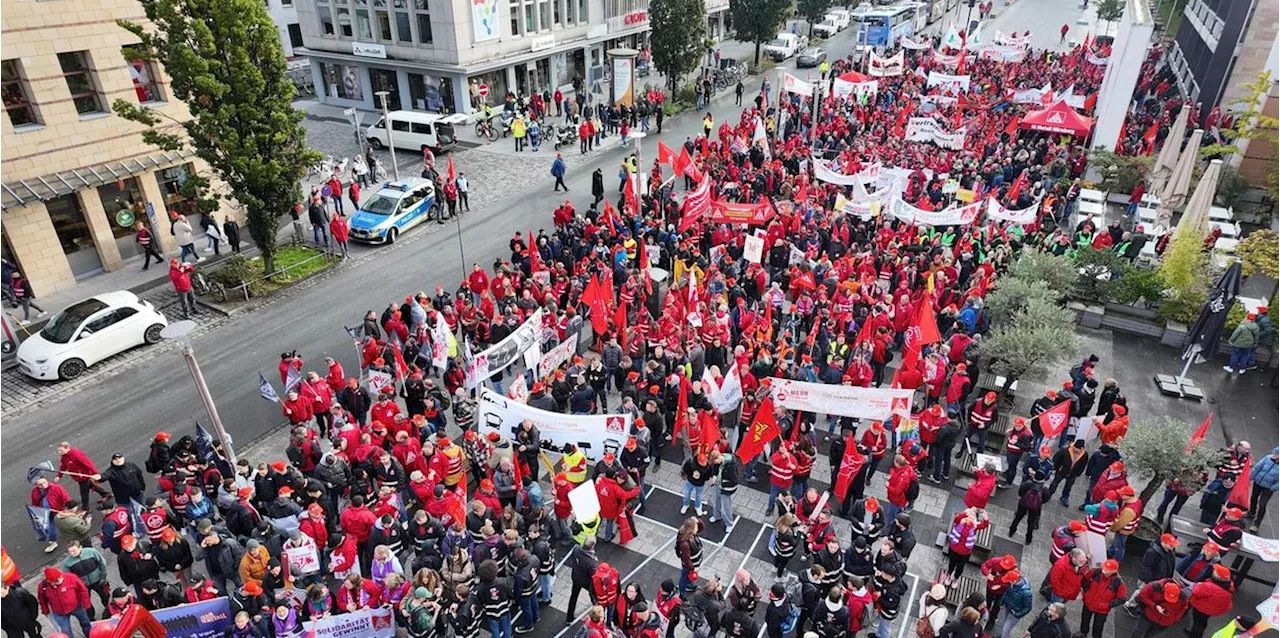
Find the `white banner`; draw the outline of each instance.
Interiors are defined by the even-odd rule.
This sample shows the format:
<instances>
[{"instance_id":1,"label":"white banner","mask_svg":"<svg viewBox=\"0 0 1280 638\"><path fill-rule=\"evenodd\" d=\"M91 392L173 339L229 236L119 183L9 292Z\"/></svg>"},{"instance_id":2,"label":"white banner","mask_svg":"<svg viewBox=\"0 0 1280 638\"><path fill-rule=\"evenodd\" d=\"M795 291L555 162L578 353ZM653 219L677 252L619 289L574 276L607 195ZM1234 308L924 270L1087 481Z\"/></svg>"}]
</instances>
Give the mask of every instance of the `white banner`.
<instances>
[{"instance_id":1,"label":"white banner","mask_svg":"<svg viewBox=\"0 0 1280 638\"><path fill-rule=\"evenodd\" d=\"M527 403L529 394L529 390L525 380L525 375L522 373L515 375L515 380L509 386L507 392L507 396L513 400L522 403Z\"/></svg>"},{"instance_id":2,"label":"white banner","mask_svg":"<svg viewBox=\"0 0 1280 638\"><path fill-rule=\"evenodd\" d=\"M868 74L875 77L885 77L898 76L903 74L905 70L905 51L900 50L897 54L888 58L881 58L873 50L869 56Z\"/></svg>"},{"instance_id":3,"label":"white banner","mask_svg":"<svg viewBox=\"0 0 1280 638\"><path fill-rule=\"evenodd\" d=\"M749 235L744 238L744 257L747 261L758 264L762 263L762 259L764 248L764 239L753 235Z\"/></svg>"},{"instance_id":4,"label":"white banner","mask_svg":"<svg viewBox=\"0 0 1280 638\"><path fill-rule=\"evenodd\" d=\"M917 224L935 226L958 225L967 225L973 223L984 206L984 202L976 202L962 206L949 208L939 211L926 211L915 207L900 199L894 199L889 206L890 213L897 218Z\"/></svg>"},{"instance_id":5,"label":"white banner","mask_svg":"<svg viewBox=\"0 0 1280 638\"><path fill-rule=\"evenodd\" d=\"M833 81L832 95L838 99L845 99L853 96L860 97L865 94L874 96L878 91L878 80L871 80L857 83L849 82L836 78Z\"/></svg>"},{"instance_id":6,"label":"white banner","mask_svg":"<svg viewBox=\"0 0 1280 638\"><path fill-rule=\"evenodd\" d=\"M1097 66L1106 66L1109 62L1109 57L1103 57L1099 56L1095 53L1091 52L1088 57L1087 60L1089 63Z\"/></svg>"},{"instance_id":7,"label":"white banner","mask_svg":"<svg viewBox=\"0 0 1280 638\"><path fill-rule=\"evenodd\" d=\"M1072 93L1074 89L1074 84L1060 92L1056 92L1053 97L1053 102L1055 103L1060 101L1065 102L1070 106L1078 110L1084 109L1085 96Z\"/></svg>"},{"instance_id":8,"label":"white banner","mask_svg":"<svg viewBox=\"0 0 1280 638\"><path fill-rule=\"evenodd\" d=\"M286 548L284 551L290 574L297 576L306 576L317 572L321 569L317 549L313 544L299 547Z\"/></svg>"},{"instance_id":9,"label":"white banner","mask_svg":"<svg viewBox=\"0 0 1280 638\"><path fill-rule=\"evenodd\" d=\"M783 87L784 91L794 93L808 97L813 95L813 84L802 80L788 73L784 73L783 80Z\"/></svg>"},{"instance_id":10,"label":"white banner","mask_svg":"<svg viewBox=\"0 0 1280 638\"><path fill-rule=\"evenodd\" d=\"M904 418L909 416L914 390L878 388L865 388L850 386L812 383L772 377L772 395L776 405L788 409L882 421L888 420L893 414L899 414Z\"/></svg>"},{"instance_id":11,"label":"white banner","mask_svg":"<svg viewBox=\"0 0 1280 638\"><path fill-rule=\"evenodd\" d=\"M484 381L512 364L521 357L524 351L540 343L542 334L542 318L544 310L540 308L504 340L475 355L476 382Z\"/></svg>"},{"instance_id":12,"label":"white banner","mask_svg":"<svg viewBox=\"0 0 1280 638\"><path fill-rule=\"evenodd\" d=\"M1030 34L1028 33L1022 36L1012 35L1005 35L997 29L993 42L999 45L1015 46L1025 48L1030 45Z\"/></svg>"},{"instance_id":13,"label":"white banner","mask_svg":"<svg viewBox=\"0 0 1280 638\"><path fill-rule=\"evenodd\" d=\"M542 356L537 368L537 374L541 377L546 377L562 364L573 356L577 349L580 333L572 333L562 342Z\"/></svg>"},{"instance_id":14,"label":"white banner","mask_svg":"<svg viewBox=\"0 0 1280 638\"><path fill-rule=\"evenodd\" d=\"M904 49L913 50L922 50L931 48L931 44L927 42L917 42L909 36L902 36L899 41L900 46Z\"/></svg>"},{"instance_id":15,"label":"white banner","mask_svg":"<svg viewBox=\"0 0 1280 638\"><path fill-rule=\"evenodd\" d=\"M931 117L911 117L908 121L908 125L906 129L906 137L908 141L932 143L940 147L955 150L963 149L967 128L961 128L954 131L945 131L938 122Z\"/></svg>"},{"instance_id":16,"label":"white banner","mask_svg":"<svg viewBox=\"0 0 1280 638\"><path fill-rule=\"evenodd\" d=\"M600 512L599 498L593 479L589 479L572 489L568 494L572 513L578 521L588 521Z\"/></svg>"},{"instance_id":17,"label":"white banner","mask_svg":"<svg viewBox=\"0 0 1280 638\"><path fill-rule=\"evenodd\" d=\"M1012 101L1017 104L1042 104L1045 95L1052 92L1052 88L1050 84L1046 84L1043 88L1035 88L1013 91L1012 96Z\"/></svg>"},{"instance_id":18,"label":"white banner","mask_svg":"<svg viewBox=\"0 0 1280 638\"><path fill-rule=\"evenodd\" d=\"M356 636L375 638L394 638L396 631L392 608L388 607L380 607L333 615L327 615L317 620L303 623L309 638L348 638Z\"/></svg>"},{"instance_id":19,"label":"white banner","mask_svg":"<svg viewBox=\"0 0 1280 638\"><path fill-rule=\"evenodd\" d=\"M1280 562L1280 540L1264 538L1258 536L1250 533L1243 533L1241 547L1246 552L1256 554L1261 561L1272 563Z\"/></svg>"},{"instance_id":20,"label":"white banner","mask_svg":"<svg viewBox=\"0 0 1280 638\"><path fill-rule=\"evenodd\" d=\"M620 450L630 432L632 418L631 414L609 415L571 415L546 411L518 403L486 388L481 388L477 422L481 433L496 432L514 440L516 431L522 421L531 420L541 433L543 447L559 452L565 443L575 443L591 460L597 460L608 450Z\"/></svg>"},{"instance_id":21,"label":"white banner","mask_svg":"<svg viewBox=\"0 0 1280 638\"><path fill-rule=\"evenodd\" d=\"M882 166L879 162L865 166L861 171L854 175L847 175L839 173L831 169L827 161L815 158L813 165L815 177L822 181L842 185L868 184L877 182L881 178Z\"/></svg>"},{"instance_id":22,"label":"white banner","mask_svg":"<svg viewBox=\"0 0 1280 638\"><path fill-rule=\"evenodd\" d=\"M383 388L393 386L393 379L392 375L382 371L372 370L365 370L366 386L370 393L376 395L381 392Z\"/></svg>"},{"instance_id":23,"label":"white banner","mask_svg":"<svg viewBox=\"0 0 1280 638\"><path fill-rule=\"evenodd\" d=\"M1026 51L1023 47L1011 45L992 44L988 44L979 49L979 57L983 59L992 59L1012 63L1022 62L1026 56Z\"/></svg>"},{"instance_id":24,"label":"white banner","mask_svg":"<svg viewBox=\"0 0 1280 638\"><path fill-rule=\"evenodd\" d=\"M1037 212L1039 208L1039 200L1030 206L1020 210L1008 209L1001 204L994 198L990 198L988 201L986 214L988 218L1005 221L1020 225L1029 224L1035 222L1038 216Z\"/></svg>"},{"instance_id":25,"label":"white banner","mask_svg":"<svg viewBox=\"0 0 1280 638\"><path fill-rule=\"evenodd\" d=\"M963 55L965 55L963 52L955 54L944 54L936 50L934 50L932 54L934 62L942 66L955 67L958 65Z\"/></svg>"},{"instance_id":26,"label":"white banner","mask_svg":"<svg viewBox=\"0 0 1280 638\"><path fill-rule=\"evenodd\" d=\"M704 369L703 382L706 386L707 396L713 407L722 414L731 412L741 404L743 397L743 390L740 377L736 363L732 363L729 373L724 376L721 384L717 385L708 367Z\"/></svg>"},{"instance_id":27,"label":"white banner","mask_svg":"<svg viewBox=\"0 0 1280 638\"><path fill-rule=\"evenodd\" d=\"M940 87L948 91L968 92L970 83L970 75L956 75L941 73L934 71L930 71L927 81L927 87L930 88Z\"/></svg>"}]
</instances>

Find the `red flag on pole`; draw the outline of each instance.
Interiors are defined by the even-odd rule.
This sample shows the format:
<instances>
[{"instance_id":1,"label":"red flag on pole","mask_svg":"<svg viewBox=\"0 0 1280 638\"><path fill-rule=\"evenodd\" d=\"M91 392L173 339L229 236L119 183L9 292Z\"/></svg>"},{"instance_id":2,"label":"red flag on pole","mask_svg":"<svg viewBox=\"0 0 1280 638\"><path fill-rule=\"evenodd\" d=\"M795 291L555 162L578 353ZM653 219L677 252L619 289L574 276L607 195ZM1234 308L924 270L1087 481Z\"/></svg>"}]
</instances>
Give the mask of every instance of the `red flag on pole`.
<instances>
[{"instance_id":1,"label":"red flag on pole","mask_svg":"<svg viewBox=\"0 0 1280 638\"><path fill-rule=\"evenodd\" d=\"M544 269L541 261L541 257L531 231L528 231L528 247L530 263L530 273L540 272Z\"/></svg>"},{"instance_id":2,"label":"red flag on pole","mask_svg":"<svg viewBox=\"0 0 1280 638\"><path fill-rule=\"evenodd\" d=\"M692 159L686 147L682 147L679 154L674 156L671 165L676 175L684 176L692 165Z\"/></svg>"},{"instance_id":3,"label":"red flag on pole","mask_svg":"<svg viewBox=\"0 0 1280 638\"><path fill-rule=\"evenodd\" d=\"M1227 504L1233 504L1247 510L1250 503L1252 481L1250 477L1253 459L1249 458L1229 495L1227 499ZM1254 515L1253 511L1248 514Z\"/></svg>"},{"instance_id":4,"label":"red flag on pole","mask_svg":"<svg viewBox=\"0 0 1280 638\"><path fill-rule=\"evenodd\" d=\"M632 174L626 181L624 191L624 202L631 207L631 215L638 215L640 209L636 190L635 181L639 178Z\"/></svg>"},{"instance_id":5,"label":"red flag on pole","mask_svg":"<svg viewBox=\"0 0 1280 638\"><path fill-rule=\"evenodd\" d=\"M624 546L637 535L632 516L630 511L624 508L618 515L617 520L619 531L619 544Z\"/></svg>"},{"instance_id":6,"label":"red flag on pole","mask_svg":"<svg viewBox=\"0 0 1280 638\"><path fill-rule=\"evenodd\" d=\"M719 418L710 410L705 410L700 412L699 418L700 424L699 441L701 449L705 453L714 447L719 440L720 436Z\"/></svg>"},{"instance_id":7,"label":"red flag on pole","mask_svg":"<svg viewBox=\"0 0 1280 638\"><path fill-rule=\"evenodd\" d=\"M913 324L909 326L904 336L904 346L903 360L898 370L912 368L917 365L923 346L940 341L941 337L938 329L930 295L926 294L925 298L920 301Z\"/></svg>"},{"instance_id":8,"label":"red flag on pole","mask_svg":"<svg viewBox=\"0 0 1280 638\"><path fill-rule=\"evenodd\" d=\"M1070 413L1070 401L1063 401L1042 413L1038 417L1041 430L1045 437L1054 437L1060 434L1065 428L1068 422Z\"/></svg>"},{"instance_id":9,"label":"red flag on pole","mask_svg":"<svg viewBox=\"0 0 1280 638\"><path fill-rule=\"evenodd\" d=\"M394 355L395 363L398 375L402 379L407 377L408 369L409 369L401 351L400 347L392 348Z\"/></svg>"},{"instance_id":10,"label":"red flag on pole","mask_svg":"<svg viewBox=\"0 0 1280 638\"><path fill-rule=\"evenodd\" d=\"M709 178L703 178L694 190L689 192L684 202L684 211L679 224L678 231L683 232L705 216L711 210L711 186Z\"/></svg>"},{"instance_id":11,"label":"red flag on pole","mask_svg":"<svg viewBox=\"0 0 1280 638\"><path fill-rule=\"evenodd\" d=\"M1022 171L1011 185L1007 193L1007 201L1016 202L1019 196L1026 185L1026 168Z\"/></svg>"},{"instance_id":12,"label":"red flag on pole","mask_svg":"<svg viewBox=\"0 0 1280 638\"><path fill-rule=\"evenodd\" d=\"M678 397L677 412L670 441L675 442L682 428L687 426L688 400L689 380L682 374L679 375L680 385Z\"/></svg>"},{"instance_id":13,"label":"red flag on pole","mask_svg":"<svg viewBox=\"0 0 1280 638\"><path fill-rule=\"evenodd\" d=\"M1184 450L1185 453L1189 453L1195 448L1199 446L1205 437L1214 415L1212 411L1204 420L1191 436L1187 445Z\"/></svg>"},{"instance_id":14,"label":"red flag on pole","mask_svg":"<svg viewBox=\"0 0 1280 638\"><path fill-rule=\"evenodd\" d=\"M582 301L588 305L591 310L591 320L592 326L597 335L602 335L607 331L609 320L604 293L596 276L594 274L582 296Z\"/></svg>"},{"instance_id":15,"label":"red flag on pole","mask_svg":"<svg viewBox=\"0 0 1280 638\"><path fill-rule=\"evenodd\" d=\"M763 451L766 445L776 439L782 434L774 414L774 404L771 397L765 397L760 403L751 424L738 447L737 452L738 457L744 464L749 462Z\"/></svg>"},{"instance_id":16,"label":"red flag on pole","mask_svg":"<svg viewBox=\"0 0 1280 638\"><path fill-rule=\"evenodd\" d=\"M858 452L856 444L846 444L845 451L837 475L835 493L839 500L843 501L854 478L862 469L866 461L866 456Z\"/></svg>"},{"instance_id":17,"label":"red flag on pole","mask_svg":"<svg viewBox=\"0 0 1280 638\"><path fill-rule=\"evenodd\" d=\"M453 157L451 153L448 157L447 166L447 175L449 183L456 183L456 172Z\"/></svg>"},{"instance_id":18,"label":"red flag on pole","mask_svg":"<svg viewBox=\"0 0 1280 638\"><path fill-rule=\"evenodd\" d=\"M667 164L671 165L677 156L676 153L661 141L657 142L657 161L661 164Z\"/></svg>"},{"instance_id":19,"label":"red flag on pole","mask_svg":"<svg viewBox=\"0 0 1280 638\"><path fill-rule=\"evenodd\" d=\"M638 263L639 267L642 272L642 276L648 278L648 274L644 272L650 267L649 260L647 253L646 243L643 236L637 238Z\"/></svg>"},{"instance_id":20,"label":"red flag on pole","mask_svg":"<svg viewBox=\"0 0 1280 638\"><path fill-rule=\"evenodd\" d=\"M627 346L627 333L626 329L627 323L627 311L626 302L622 301L618 306L613 316L613 321L614 327L617 332L621 347L625 350Z\"/></svg>"}]
</instances>

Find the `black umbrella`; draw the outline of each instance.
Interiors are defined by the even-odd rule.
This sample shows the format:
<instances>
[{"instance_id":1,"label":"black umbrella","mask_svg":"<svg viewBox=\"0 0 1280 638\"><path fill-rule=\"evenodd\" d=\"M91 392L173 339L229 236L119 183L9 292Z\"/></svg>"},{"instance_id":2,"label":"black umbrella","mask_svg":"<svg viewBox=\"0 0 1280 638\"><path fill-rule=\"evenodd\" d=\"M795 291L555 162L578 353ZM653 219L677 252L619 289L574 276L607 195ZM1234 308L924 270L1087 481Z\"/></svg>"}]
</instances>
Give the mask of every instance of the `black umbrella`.
<instances>
[{"instance_id":1,"label":"black umbrella","mask_svg":"<svg viewBox=\"0 0 1280 638\"><path fill-rule=\"evenodd\" d=\"M1185 342L1186 349L1183 358L1194 356L1196 350L1209 358L1216 354L1228 313L1239 291L1241 280L1241 264L1235 261L1218 280L1201 309L1197 319L1190 329Z\"/></svg>"}]
</instances>

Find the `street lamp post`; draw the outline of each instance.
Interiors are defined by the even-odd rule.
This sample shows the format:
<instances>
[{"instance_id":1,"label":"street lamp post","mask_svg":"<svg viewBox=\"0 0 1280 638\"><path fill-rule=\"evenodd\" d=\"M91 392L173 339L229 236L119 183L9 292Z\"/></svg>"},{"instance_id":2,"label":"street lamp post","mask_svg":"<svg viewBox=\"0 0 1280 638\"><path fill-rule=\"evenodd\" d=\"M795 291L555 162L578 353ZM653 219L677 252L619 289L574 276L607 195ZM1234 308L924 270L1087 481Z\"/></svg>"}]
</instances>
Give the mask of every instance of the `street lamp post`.
<instances>
[{"instance_id":1,"label":"street lamp post","mask_svg":"<svg viewBox=\"0 0 1280 638\"><path fill-rule=\"evenodd\" d=\"M380 98L384 117L383 124L387 134L387 143L391 156L391 161L393 168L394 180L399 181L400 177L393 136L392 124L389 117L388 102L389 91L375 91L375 95Z\"/></svg>"},{"instance_id":2,"label":"street lamp post","mask_svg":"<svg viewBox=\"0 0 1280 638\"><path fill-rule=\"evenodd\" d=\"M968 0L968 6L969 10L967 15L965 29L966 36L971 33L972 21L971 21L973 9L974 9L977 2L977 0Z\"/></svg>"},{"instance_id":3,"label":"street lamp post","mask_svg":"<svg viewBox=\"0 0 1280 638\"><path fill-rule=\"evenodd\" d=\"M234 451L231 438L225 430L203 375L194 354L189 335L198 325L193 321L185 320L174 323L162 330L161 336L178 342L195 386L229 462L234 467L237 463L237 458Z\"/></svg>"}]
</instances>

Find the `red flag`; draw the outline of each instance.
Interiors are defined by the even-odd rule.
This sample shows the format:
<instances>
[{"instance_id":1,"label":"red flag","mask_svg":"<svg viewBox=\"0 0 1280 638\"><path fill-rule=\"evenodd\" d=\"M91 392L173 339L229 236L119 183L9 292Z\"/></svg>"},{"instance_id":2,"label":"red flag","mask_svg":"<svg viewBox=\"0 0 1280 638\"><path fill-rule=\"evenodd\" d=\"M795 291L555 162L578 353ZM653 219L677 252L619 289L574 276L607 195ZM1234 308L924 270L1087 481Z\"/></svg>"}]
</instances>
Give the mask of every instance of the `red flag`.
<instances>
[{"instance_id":1,"label":"red flag","mask_svg":"<svg viewBox=\"0 0 1280 638\"><path fill-rule=\"evenodd\" d=\"M1145 131L1142 139L1148 150L1153 149L1159 129L1159 119L1153 121L1150 127Z\"/></svg>"},{"instance_id":2,"label":"red flag","mask_svg":"<svg viewBox=\"0 0 1280 638\"><path fill-rule=\"evenodd\" d=\"M795 412L795 417L791 434L788 442L795 443L799 436L802 412L803 411L797 410Z\"/></svg>"},{"instance_id":3,"label":"red flag","mask_svg":"<svg viewBox=\"0 0 1280 638\"><path fill-rule=\"evenodd\" d=\"M765 341L771 341L773 330L773 304L767 300L765 302L765 312L763 321L766 331L766 337Z\"/></svg>"},{"instance_id":4,"label":"red flag","mask_svg":"<svg viewBox=\"0 0 1280 638\"><path fill-rule=\"evenodd\" d=\"M671 166L676 175L684 176L692 165L692 159L688 151L687 147L682 146L679 154L673 157Z\"/></svg>"},{"instance_id":5,"label":"red flag","mask_svg":"<svg viewBox=\"0 0 1280 638\"><path fill-rule=\"evenodd\" d=\"M603 290L597 278L594 274L582 296L582 301L590 307L592 327L597 335L603 335L607 330L609 319Z\"/></svg>"},{"instance_id":6,"label":"red flag","mask_svg":"<svg viewBox=\"0 0 1280 638\"><path fill-rule=\"evenodd\" d=\"M1022 118L1020 116L1012 119L1009 123L1005 128L1004 131L1006 134L1011 136L1015 135L1022 122Z\"/></svg>"},{"instance_id":7,"label":"red flag","mask_svg":"<svg viewBox=\"0 0 1280 638\"><path fill-rule=\"evenodd\" d=\"M1084 102L1083 107L1086 112L1090 112L1094 110L1098 99L1098 92L1095 91L1088 96Z\"/></svg>"},{"instance_id":8,"label":"red flag","mask_svg":"<svg viewBox=\"0 0 1280 638\"><path fill-rule=\"evenodd\" d=\"M531 231L528 231L528 245L530 264L530 273L536 273L544 270L539 251Z\"/></svg>"},{"instance_id":9,"label":"red flag","mask_svg":"<svg viewBox=\"0 0 1280 638\"><path fill-rule=\"evenodd\" d=\"M640 210L635 184L636 179L632 176L626 180L624 191L624 202L631 207L631 211L633 215L638 215Z\"/></svg>"},{"instance_id":10,"label":"red flag","mask_svg":"<svg viewBox=\"0 0 1280 638\"><path fill-rule=\"evenodd\" d=\"M859 330L855 338L855 344L869 343L873 336L873 332L871 328L873 315L868 315Z\"/></svg>"},{"instance_id":11,"label":"red flag","mask_svg":"<svg viewBox=\"0 0 1280 638\"><path fill-rule=\"evenodd\" d=\"M630 511L624 508L619 514L617 518L617 522L619 529L619 544L624 546L637 535L633 520Z\"/></svg>"},{"instance_id":12,"label":"red flag","mask_svg":"<svg viewBox=\"0 0 1280 638\"><path fill-rule=\"evenodd\" d=\"M1191 436L1187 445L1184 449L1184 453L1189 453L1195 448L1199 446L1205 437L1214 415L1212 411L1197 429Z\"/></svg>"},{"instance_id":13,"label":"red flag","mask_svg":"<svg viewBox=\"0 0 1280 638\"><path fill-rule=\"evenodd\" d=\"M447 166L447 176L449 183L456 183L456 174L453 155L451 153L448 157Z\"/></svg>"},{"instance_id":14,"label":"red flag","mask_svg":"<svg viewBox=\"0 0 1280 638\"><path fill-rule=\"evenodd\" d=\"M400 348L397 347L392 349L393 350L396 367L399 378L406 378L408 371L408 367L404 359Z\"/></svg>"},{"instance_id":15,"label":"red flag","mask_svg":"<svg viewBox=\"0 0 1280 638\"><path fill-rule=\"evenodd\" d=\"M650 267L647 251L646 244L643 237L639 237L637 242L638 260L639 267L642 272L642 274L648 281L648 274L644 272Z\"/></svg>"},{"instance_id":16,"label":"red flag","mask_svg":"<svg viewBox=\"0 0 1280 638\"><path fill-rule=\"evenodd\" d=\"M682 374L679 375L680 386L678 397L677 412L670 441L675 442L682 428L686 426L688 407L688 400L689 380Z\"/></svg>"},{"instance_id":17,"label":"red flag","mask_svg":"<svg viewBox=\"0 0 1280 638\"><path fill-rule=\"evenodd\" d=\"M699 418L700 423L699 442L703 452L707 452L719 442L720 434L719 420L711 410L705 410L700 413Z\"/></svg>"},{"instance_id":18,"label":"red flag","mask_svg":"<svg viewBox=\"0 0 1280 638\"><path fill-rule=\"evenodd\" d=\"M704 217L711 207L711 186L709 177L704 177L693 191L689 192L684 202L684 212L679 223L678 230L683 233L690 227Z\"/></svg>"},{"instance_id":19,"label":"red flag","mask_svg":"<svg viewBox=\"0 0 1280 638\"><path fill-rule=\"evenodd\" d=\"M1024 169L1010 186L1006 197L1009 202L1016 202L1020 194L1026 185L1026 169Z\"/></svg>"},{"instance_id":20,"label":"red flag","mask_svg":"<svg viewBox=\"0 0 1280 638\"><path fill-rule=\"evenodd\" d=\"M1247 510L1250 503L1252 482L1250 475L1253 459L1249 458L1246 463L1227 499L1227 504L1234 504L1243 509ZM1248 514L1254 515L1253 511Z\"/></svg>"},{"instance_id":21,"label":"red flag","mask_svg":"<svg viewBox=\"0 0 1280 638\"><path fill-rule=\"evenodd\" d=\"M1039 421L1041 430L1046 438L1054 437L1060 434L1065 428L1069 420L1071 401L1063 401L1042 413L1037 418Z\"/></svg>"},{"instance_id":22,"label":"red flag","mask_svg":"<svg viewBox=\"0 0 1280 638\"><path fill-rule=\"evenodd\" d=\"M773 401L771 397L765 397L761 401L749 428L745 434L737 449L737 455L744 464L749 462L763 451L766 445L781 436L781 430L775 419Z\"/></svg>"},{"instance_id":23,"label":"red flag","mask_svg":"<svg viewBox=\"0 0 1280 638\"><path fill-rule=\"evenodd\" d=\"M614 327L617 332L621 347L625 350L627 346L627 309L625 301L618 304L618 306L613 316L613 321Z\"/></svg>"},{"instance_id":24,"label":"red flag","mask_svg":"<svg viewBox=\"0 0 1280 638\"><path fill-rule=\"evenodd\" d=\"M458 492L446 495L446 505L445 510L447 514L454 521L466 521L466 508L463 503L466 499L466 473L464 472L459 484L460 496ZM451 521L446 521L445 525L452 525Z\"/></svg>"},{"instance_id":25,"label":"red flag","mask_svg":"<svg viewBox=\"0 0 1280 638\"><path fill-rule=\"evenodd\" d=\"M858 452L856 444L848 443L846 447L837 475L835 494L839 500L843 501L854 478L862 469L866 461L866 457Z\"/></svg>"},{"instance_id":26,"label":"red flag","mask_svg":"<svg viewBox=\"0 0 1280 638\"><path fill-rule=\"evenodd\" d=\"M796 277L792 285L798 288L806 288L811 292L816 291L816 283L813 272L811 270L802 272Z\"/></svg>"},{"instance_id":27,"label":"red flag","mask_svg":"<svg viewBox=\"0 0 1280 638\"><path fill-rule=\"evenodd\" d=\"M955 74L956 75L966 75L966 68L967 56L963 50L959 55L959 60ZM962 38L964 37L962 34Z\"/></svg>"},{"instance_id":28,"label":"red flag","mask_svg":"<svg viewBox=\"0 0 1280 638\"><path fill-rule=\"evenodd\" d=\"M677 156L676 153L661 141L659 141L657 145L657 161L661 164L666 164L671 165Z\"/></svg>"},{"instance_id":29,"label":"red flag","mask_svg":"<svg viewBox=\"0 0 1280 638\"><path fill-rule=\"evenodd\" d=\"M937 325L930 296L926 294L925 298L920 301L913 324L908 327L904 336L904 347L902 363L898 369L910 369L915 367L918 363L923 346L940 341L941 337Z\"/></svg>"}]
</instances>

